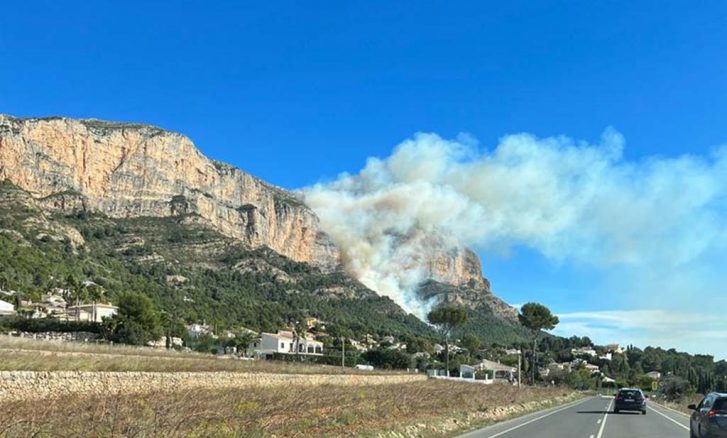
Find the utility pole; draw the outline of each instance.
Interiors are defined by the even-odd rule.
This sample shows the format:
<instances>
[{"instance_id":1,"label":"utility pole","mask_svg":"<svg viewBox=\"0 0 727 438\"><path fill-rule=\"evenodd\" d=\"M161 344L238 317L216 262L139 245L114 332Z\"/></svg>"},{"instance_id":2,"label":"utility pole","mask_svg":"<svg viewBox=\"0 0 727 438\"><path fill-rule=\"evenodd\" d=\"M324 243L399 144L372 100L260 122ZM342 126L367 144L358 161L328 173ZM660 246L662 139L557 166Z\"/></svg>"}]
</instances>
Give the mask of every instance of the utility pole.
<instances>
[{"instance_id":1,"label":"utility pole","mask_svg":"<svg viewBox=\"0 0 727 438\"><path fill-rule=\"evenodd\" d=\"M522 349L518 349L518 376L517 385L519 389L521 386L521 378L522 370L521 372L522 358Z\"/></svg>"},{"instance_id":2,"label":"utility pole","mask_svg":"<svg viewBox=\"0 0 727 438\"><path fill-rule=\"evenodd\" d=\"M345 337L342 337L342 367L345 368Z\"/></svg>"}]
</instances>

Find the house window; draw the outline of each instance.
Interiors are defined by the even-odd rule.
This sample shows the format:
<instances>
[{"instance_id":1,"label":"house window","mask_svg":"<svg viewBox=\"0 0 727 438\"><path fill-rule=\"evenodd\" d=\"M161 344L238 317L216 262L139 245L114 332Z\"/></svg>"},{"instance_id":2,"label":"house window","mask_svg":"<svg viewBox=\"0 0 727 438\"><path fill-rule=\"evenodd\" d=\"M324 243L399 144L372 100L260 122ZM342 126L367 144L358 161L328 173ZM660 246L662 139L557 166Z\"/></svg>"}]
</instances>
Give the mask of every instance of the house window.
<instances>
[{"instance_id":1,"label":"house window","mask_svg":"<svg viewBox=\"0 0 727 438\"><path fill-rule=\"evenodd\" d=\"M313 346L308 346L307 353L314 353L314 349L315 350Z\"/></svg>"},{"instance_id":2,"label":"house window","mask_svg":"<svg viewBox=\"0 0 727 438\"><path fill-rule=\"evenodd\" d=\"M280 348L284 350L285 348L285 344L284 342L280 344Z\"/></svg>"},{"instance_id":3,"label":"house window","mask_svg":"<svg viewBox=\"0 0 727 438\"><path fill-rule=\"evenodd\" d=\"M305 346L301 344L300 346L299 344L299 352L304 352L304 348Z\"/></svg>"},{"instance_id":4,"label":"house window","mask_svg":"<svg viewBox=\"0 0 727 438\"><path fill-rule=\"evenodd\" d=\"M317 353L322 354L322 347L318 346L316 346L315 351Z\"/></svg>"}]
</instances>

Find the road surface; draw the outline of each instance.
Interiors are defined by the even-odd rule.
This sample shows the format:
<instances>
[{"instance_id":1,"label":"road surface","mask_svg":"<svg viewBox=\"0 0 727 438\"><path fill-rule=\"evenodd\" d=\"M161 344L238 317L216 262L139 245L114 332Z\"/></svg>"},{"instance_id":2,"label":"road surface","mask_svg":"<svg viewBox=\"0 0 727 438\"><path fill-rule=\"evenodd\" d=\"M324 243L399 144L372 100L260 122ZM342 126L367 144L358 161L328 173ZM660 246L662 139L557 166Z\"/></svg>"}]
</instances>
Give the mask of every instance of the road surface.
<instances>
[{"instance_id":1,"label":"road surface","mask_svg":"<svg viewBox=\"0 0 727 438\"><path fill-rule=\"evenodd\" d=\"M669 410L653 403L647 403L647 414L625 412L613 414L613 397L590 397L585 399L558 407L534 413L462 435L460 438L527 438L531 437L542 438L667 438L675 437L684 438L689 437L689 418L684 414Z\"/></svg>"}]
</instances>

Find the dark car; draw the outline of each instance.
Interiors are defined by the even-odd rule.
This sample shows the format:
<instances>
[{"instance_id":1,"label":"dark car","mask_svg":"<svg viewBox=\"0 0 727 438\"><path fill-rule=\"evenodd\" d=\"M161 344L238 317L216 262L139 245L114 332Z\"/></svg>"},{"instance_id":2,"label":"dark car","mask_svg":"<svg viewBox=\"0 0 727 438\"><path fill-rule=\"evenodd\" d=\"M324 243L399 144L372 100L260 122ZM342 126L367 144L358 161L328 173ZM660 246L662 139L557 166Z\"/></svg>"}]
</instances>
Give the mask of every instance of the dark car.
<instances>
[{"instance_id":1,"label":"dark car","mask_svg":"<svg viewBox=\"0 0 727 438\"><path fill-rule=\"evenodd\" d=\"M689 405L688 407L693 410L690 420L690 436L693 438L697 437L702 438L727 437L727 394L723 393L710 393L697 405Z\"/></svg>"},{"instance_id":2,"label":"dark car","mask_svg":"<svg viewBox=\"0 0 727 438\"><path fill-rule=\"evenodd\" d=\"M618 413L621 411L640 411L644 416L646 413L646 397L640 389L628 388L621 388L616 395L614 406L614 413Z\"/></svg>"}]
</instances>

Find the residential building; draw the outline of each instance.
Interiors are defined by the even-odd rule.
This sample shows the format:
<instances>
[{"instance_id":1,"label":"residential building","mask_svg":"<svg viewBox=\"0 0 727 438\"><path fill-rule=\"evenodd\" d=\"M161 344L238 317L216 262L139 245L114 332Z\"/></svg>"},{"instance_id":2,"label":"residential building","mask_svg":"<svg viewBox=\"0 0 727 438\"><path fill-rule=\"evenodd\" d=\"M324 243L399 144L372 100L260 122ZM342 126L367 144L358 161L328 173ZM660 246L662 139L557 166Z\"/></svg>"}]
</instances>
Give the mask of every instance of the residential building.
<instances>
[{"instance_id":1,"label":"residential building","mask_svg":"<svg viewBox=\"0 0 727 438\"><path fill-rule=\"evenodd\" d=\"M196 323L186 326L187 331L190 337L196 338L203 335L211 335L212 331L210 327L204 323L201 324Z\"/></svg>"},{"instance_id":2,"label":"residential building","mask_svg":"<svg viewBox=\"0 0 727 438\"><path fill-rule=\"evenodd\" d=\"M110 304L100 303L94 304L83 304L75 306L68 306L66 310L66 315L68 319L81 321L102 322L103 318L110 317L118 313L118 307Z\"/></svg>"},{"instance_id":3,"label":"residential building","mask_svg":"<svg viewBox=\"0 0 727 438\"><path fill-rule=\"evenodd\" d=\"M646 372L646 376L654 380L660 380L662 375L660 372L656 371L651 371L647 373Z\"/></svg>"},{"instance_id":4,"label":"residential building","mask_svg":"<svg viewBox=\"0 0 727 438\"><path fill-rule=\"evenodd\" d=\"M259 338L253 341L248 348L248 355L258 357L263 359L276 353L285 354L318 355L323 355L323 343L319 341L314 340L312 334L307 334L303 337L295 338L293 332L280 330L276 333L261 333Z\"/></svg>"},{"instance_id":5,"label":"residential building","mask_svg":"<svg viewBox=\"0 0 727 438\"><path fill-rule=\"evenodd\" d=\"M365 352L369 350L368 346L365 345L361 342L357 341L353 339L348 340L355 350L362 352Z\"/></svg>"},{"instance_id":6,"label":"residential building","mask_svg":"<svg viewBox=\"0 0 727 438\"><path fill-rule=\"evenodd\" d=\"M475 379L476 369L474 366L467 365L465 364L461 364L460 367L460 378L467 379Z\"/></svg>"},{"instance_id":7,"label":"residential building","mask_svg":"<svg viewBox=\"0 0 727 438\"><path fill-rule=\"evenodd\" d=\"M0 316L10 316L15 315L16 311L15 310L14 305L8 302L0 300Z\"/></svg>"},{"instance_id":8,"label":"residential building","mask_svg":"<svg viewBox=\"0 0 727 438\"><path fill-rule=\"evenodd\" d=\"M305 319L305 323L308 330L310 330L317 326L320 330L325 330L325 322L315 317L306 317Z\"/></svg>"},{"instance_id":9,"label":"residential building","mask_svg":"<svg viewBox=\"0 0 727 438\"><path fill-rule=\"evenodd\" d=\"M386 343L393 344L395 343L395 338L392 336L384 336L381 340L382 343Z\"/></svg>"},{"instance_id":10,"label":"residential building","mask_svg":"<svg viewBox=\"0 0 727 438\"><path fill-rule=\"evenodd\" d=\"M572 349L571 352L574 356L585 356L596 357L598 356L597 352L592 348L594 347L581 347L576 349L576 348Z\"/></svg>"},{"instance_id":11,"label":"residential building","mask_svg":"<svg viewBox=\"0 0 727 438\"><path fill-rule=\"evenodd\" d=\"M608 344L606 347L606 351L616 354L622 354L626 351L618 344Z\"/></svg>"},{"instance_id":12,"label":"residential building","mask_svg":"<svg viewBox=\"0 0 727 438\"><path fill-rule=\"evenodd\" d=\"M584 368L587 370L588 370L592 373L590 374L595 374L600 373L600 369L597 365L589 364L585 364Z\"/></svg>"},{"instance_id":13,"label":"residential building","mask_svg":"<svg viewBox=\"0 0 727 438\"><path fill-rule=\"evenodd\" d=\"M493 372L493 379L496 380L512 382L514 380L517 370L513 367L489 360L484 359L473 367L478 371L482 371L484 370Z\"/></svg>"}]
</instances>

